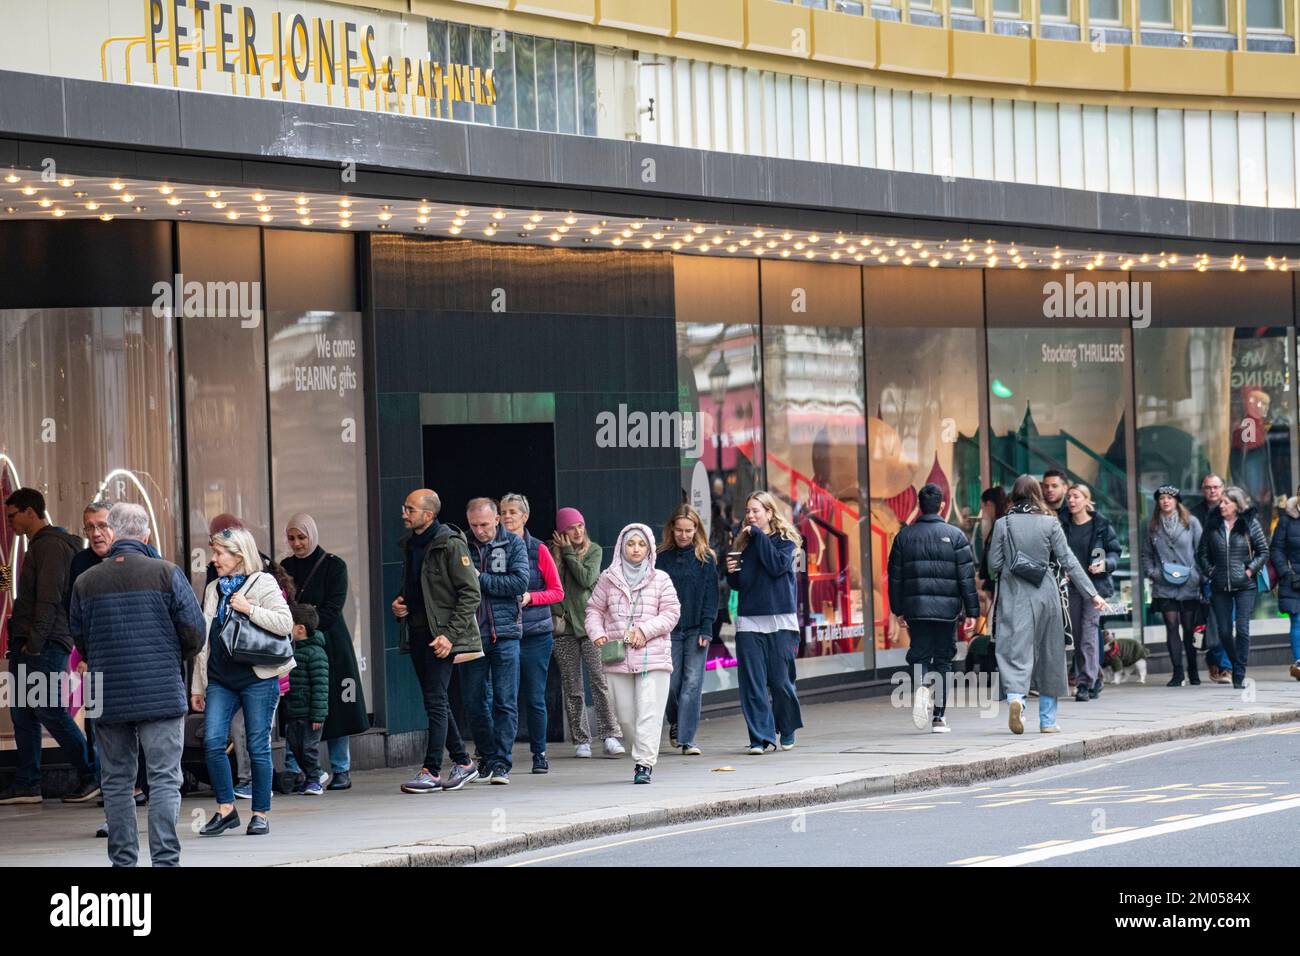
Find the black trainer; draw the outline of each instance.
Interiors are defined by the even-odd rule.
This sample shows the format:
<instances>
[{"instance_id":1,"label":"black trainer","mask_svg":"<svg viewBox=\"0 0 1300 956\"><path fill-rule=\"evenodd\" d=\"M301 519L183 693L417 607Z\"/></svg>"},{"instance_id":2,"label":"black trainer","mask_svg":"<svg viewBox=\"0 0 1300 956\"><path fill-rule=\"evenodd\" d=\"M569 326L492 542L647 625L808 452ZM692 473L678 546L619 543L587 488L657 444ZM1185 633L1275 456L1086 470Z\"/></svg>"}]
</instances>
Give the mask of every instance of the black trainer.
<instances>
[{"instance_id":1,"label":"black trainer","mask_svg":"<svg viewBox=\"0 0 1300 956\"><path fill-rule=\"evenodd\" d=\"M352 784L350 778L350 773L347 771L341 771L335 774L326 788L328 790L346 790L351 788Z\"/></svg>"},{"instance_id":2,"label":"black trainer","mask_svg":"<svg viewBox=\"0 0 1300 956\"><path fill-rule=\"evenodd\" d=\"M549 764L544 753L534 754L531 773L535 774L545 774L549 773Z\"/></svg>"},{"instance_id":3,"label":"black trainer","mask_svg":"<svg viewBox=\"0 0 1300 956\"><path fill-rule=\"evenodd\" d=\"M43 800L41 787L27 787L11 786L0 791L0 805L19 804L40 804Z\"/></svg>"},{"instance_id":4,"label":"black trainer","mask_svg":"<svg viewBox=\"0 0 1300 956\"><path fill-rule=\"evenodd\" d=\"M98 783L92 776L79 783L73 791L63 796L62 803L83 803L91 801L100 796L101 789Z\"/></svg>"}]
</instances>

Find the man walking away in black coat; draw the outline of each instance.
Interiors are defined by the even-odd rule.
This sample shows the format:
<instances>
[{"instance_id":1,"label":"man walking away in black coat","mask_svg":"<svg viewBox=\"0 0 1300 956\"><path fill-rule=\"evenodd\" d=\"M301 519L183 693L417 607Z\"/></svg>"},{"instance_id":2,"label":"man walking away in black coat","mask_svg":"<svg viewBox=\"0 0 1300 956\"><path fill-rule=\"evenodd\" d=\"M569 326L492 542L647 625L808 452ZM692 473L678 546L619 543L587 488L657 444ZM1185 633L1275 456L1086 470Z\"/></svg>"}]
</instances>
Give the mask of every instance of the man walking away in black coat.
<instances>
[{"instance_id":1,"label":"man walking away in black coat","mask_svg":"<svg viewBox=\"0 0 1300 956\"><path fill-rule=\"evenodd\" d=\"M959 623L967 635L973 630L980 613L973 555L969 541L961 530L945 521L938 513L943 503L943 491L931 482L919 490L920 517L896 535L888 560L889 605L907 627L911 639L906 661L919 673L914 676L913 720L919 730L928 727L935 733L949 733L945 717L948 678L956 652L956 633ZM930 673L937 674L938 702L926 682Z\"/></svg>"}]
</instances>

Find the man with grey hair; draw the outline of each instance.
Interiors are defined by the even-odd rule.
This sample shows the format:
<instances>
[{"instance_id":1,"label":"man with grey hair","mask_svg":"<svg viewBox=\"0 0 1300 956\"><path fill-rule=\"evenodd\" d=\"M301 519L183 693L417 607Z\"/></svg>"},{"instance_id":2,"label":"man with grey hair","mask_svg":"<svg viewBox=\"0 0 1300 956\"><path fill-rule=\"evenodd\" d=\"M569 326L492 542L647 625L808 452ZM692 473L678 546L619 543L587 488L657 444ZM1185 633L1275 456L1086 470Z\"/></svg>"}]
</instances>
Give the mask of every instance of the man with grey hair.
<instances>
[{"instance_id":1,"label":"man with grey hair","mask_svg":"<svg viewBox=\"0 0 1300 956\"><path fill-rule=\"evenodd\" d=\"M73 590L70 618L71 631L89 666L89 678L98 685L97 739L108 826L108 853L113 866L135 866L140 844L133 795L139 751L143 749L149 788L149 842L153 866L178 866L181 848L176 829L179 814L184 718L188 710L183 664L199 652L206 637L202 613L189 582L179 568L155 556L148 544L148 515L138 504L118 503L109 511L107 521L114 541L102 563L82 574Z\"/></svg>"}]
</instances>

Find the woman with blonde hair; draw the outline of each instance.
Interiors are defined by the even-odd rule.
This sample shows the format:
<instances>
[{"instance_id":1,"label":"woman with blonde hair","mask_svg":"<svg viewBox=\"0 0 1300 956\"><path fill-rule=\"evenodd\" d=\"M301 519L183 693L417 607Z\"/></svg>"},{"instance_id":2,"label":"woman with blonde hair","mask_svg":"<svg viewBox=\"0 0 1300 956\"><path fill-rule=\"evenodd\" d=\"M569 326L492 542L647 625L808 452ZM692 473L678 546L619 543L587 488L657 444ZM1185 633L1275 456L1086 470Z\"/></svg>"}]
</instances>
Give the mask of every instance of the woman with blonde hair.
<instances>
[{"instance_id":1,"label":"woman with blonde hair","mask_svg":"<svg viewBox=\"0 0 1300 956\"><path fill-rule=\"evenodd\" d=\"M234 661L221 639L221 631L232 613L244 614L256 626L289 642L294 622L281 581L265 568L252 534L243 527L228 527L210 538L217 578L206 587L203 607L209 638L196 660L191 691L192 708L205 714L204 745L207 768L219 807L199 834L213 837L240 824L226 749L232 717L237 710L243 710L247 746L252 768L252 818L246 832L250 835L268 834L272 776L271 725L280 694L279 678L295 666L291 656L283 666L251 665Z\"/></svg>"},{"instance_id":2,"label":"woman with blonde hair","mask_svg":"<svg viewBox=\"0 0 1300 956\"><path fill-rule=\"evenodd\" d=\"M1058 698L1068 693L1065 660L1065 621L1061 598L1052 563L1064 569L1071 582L1098 611L1107 606L1070 547L1058 516L1044 501L1039 483L1032 475L1020 475L1012 487L1010 512L996 523L989 542L989 570L997 581L996 605L997 633L996 650L998 667L1009 705L1008 727L1015 735L1024 733L1023 717L1026 697L1032 686L1039 691L1039 722L1041 733L1059 733L1056 721Z\"/></svg>"},{"instance_id":3,"label":"woman with blonde hair","mask_svg":"<svg viewBox=\"0 0 1300 956\"><path fill-rule=\"evenodd\" d=\"M670 730L670 745L689 757L702 754L694 739L699 722L706 659L718 603L717 564L704 530L701 516L689 504L681 504L668 518L658 550L658 567L669 575L676 590L681 607L680 618L671 635L672 669L666 715Z\"/></svg>"},{"instance_id":4,"label":"woman with blonde hair","mask_svg":"<svg viewBox=\"0 0 1300 956\"><path fill-rule=\"evenodd\" d=\"M795 747L795 731L803 726L791 665L799 647L795 563L802 541L769 492L756 490L745 502L745 525L727 556L728 583L739 594L736 641L741 707L750 738L746 753L757 756L776 749L778 738L782 750Z\"/></svg>"},{"instance_id":5,"label":"woman with blonde hair","mask_svg":"<svg viewBox=\"0 0 1300 956\"><path fill-rule=\"evenodd\" d=\"M1111 575L1121 558L1121 547L1118 537L1109 521L1095 507L1091 490L1081 482L1070 486L1065 497L1066 510L1061 516L1067 542L1080 565L1085 568L1097 593L1107 599L1115 593ZM1101 666L1102 652L1102 638L1100 632L1100 613L1074 584L1069 583L1067 596L1074 646L1073 670L1076 676L1076 701L1083 702L1095 699L1100 695L1102 684Z\"/></svg>"}]
</instances>

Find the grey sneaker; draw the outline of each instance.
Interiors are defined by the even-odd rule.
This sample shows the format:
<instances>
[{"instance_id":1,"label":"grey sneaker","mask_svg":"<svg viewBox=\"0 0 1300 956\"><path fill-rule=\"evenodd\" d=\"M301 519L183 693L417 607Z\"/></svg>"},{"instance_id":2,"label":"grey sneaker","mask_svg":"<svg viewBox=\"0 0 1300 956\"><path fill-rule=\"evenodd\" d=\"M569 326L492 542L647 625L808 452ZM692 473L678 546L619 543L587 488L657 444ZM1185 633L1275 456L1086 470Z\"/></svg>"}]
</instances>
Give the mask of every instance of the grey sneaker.
<instances>
[{"instance_id":1,"label":"grey sneaker","mask_svg":"<svg viewBox=\"0 0 1300 956\"><path fill-rule=\"evenodd\" d=\"M442 789L442 783L439 777L429 772L426 768L422 768L419 774L412 780L401 785L402 792L413 794L427 794L437 792Z\"/></svg>"},{"instance_id":2,"label":"grey sneaker","mask_svg":"<svg viewBox=\"0 0 1300 956\"><path fill-rule=\"evenodd\" d=\"M447 791L458 790L467 783L477 778L479 774L477 766L471 762L465 765L453 765L450 771L443 779L442 788Z\"/></svg>"},{"instance_id":3,"label":"grey sneaker","mask_svg":"<svg viewBox=\"0 0 1300 956\"><path fill-rule=\"evenodd\" d=\"M491 775L490 783L496 785L507 785L510 783L509 772L502 768L495 768Z\"/></svg>"}]
</instances>

